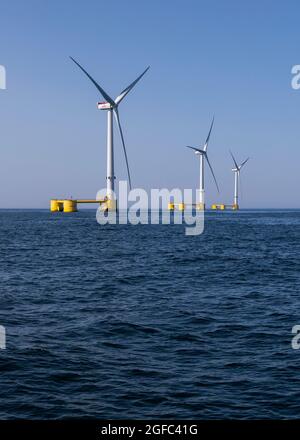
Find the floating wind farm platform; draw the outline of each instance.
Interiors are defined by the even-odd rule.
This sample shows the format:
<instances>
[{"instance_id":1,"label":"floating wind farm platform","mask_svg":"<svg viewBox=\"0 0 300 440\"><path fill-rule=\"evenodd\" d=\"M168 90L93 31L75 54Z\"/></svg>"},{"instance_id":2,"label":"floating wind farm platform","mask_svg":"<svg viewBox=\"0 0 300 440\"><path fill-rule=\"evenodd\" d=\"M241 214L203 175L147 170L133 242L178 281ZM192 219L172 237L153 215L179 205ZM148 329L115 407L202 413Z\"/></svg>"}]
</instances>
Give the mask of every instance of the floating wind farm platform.
<instances>
[{"instance_id":1,"label":"floating wind farm platform","mask_svg":"<svg viewBox=\"0 0 300 440\"><path fill-rule=\"evenodd\" d=\"M105 198L103 199L98 200L92 199L76 199L78 200L70 199L51 199L50 204L50 211L53 212L65 212L69 213L73 212L77 212L77 205L80 204L87 204L96 203L100 205L103 204L107 205L109 202L109 200ZM105 208L107 209L106 205Z\"/></svg>"}]
</instances>

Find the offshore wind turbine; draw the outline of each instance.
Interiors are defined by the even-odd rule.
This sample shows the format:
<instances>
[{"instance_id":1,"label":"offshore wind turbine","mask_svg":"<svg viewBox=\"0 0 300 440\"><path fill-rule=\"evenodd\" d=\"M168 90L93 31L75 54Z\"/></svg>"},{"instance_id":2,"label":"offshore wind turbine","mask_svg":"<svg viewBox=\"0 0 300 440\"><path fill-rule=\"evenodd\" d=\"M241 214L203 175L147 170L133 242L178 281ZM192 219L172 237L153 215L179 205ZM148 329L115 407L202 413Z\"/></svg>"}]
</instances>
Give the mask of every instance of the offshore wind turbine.
<instances>
[{"instance_id":1,"label":"offshore wind turbine","mask_svg":"<svg viewBox=\"0 0 300 440\"><path fill-rule=\"evenodd\" d=\"M150 68L149 65L142 74L126 88L113 100L104 90L92 77L74 58L70 57L73 62L80 68L95 86L105 100L105 102L98 102L98 109L105 110L107 111L107 174L106 178L107 182L107 192L106 196L108 201L107 205L108 209L115 209L114 196L114 181L115 177L114 172L114 151L113 128L113 115L115 117L121 139L126 165L130 190L131 188L131 179L126 148L119 115L118 107L121 102Z\"/></svg>"},{"instance_id":2,"label":"offshore wind turbine","mask_svg":"<svg viewBox=\"0 0 300 440\"><path fill-rule=\"evenodd\" d=\"M239 192L240 172L244 165L248 162L249 158L249 157L239 165L238 165L236 160L232 152L230 151L234 164L234 168L232 168L232 170L234 173L234 200L233 209L239 209L238 201L239 193Z\"/></svg>"},{"instance_id":3,"label":"offshore wind turbine","mask_svg":"<svg viewBox=\"0 0 300 440\"><path fill-rule=\"evenodd\" d=\"M198 208L202 210L206 209L205 208L205 197L204 174L204 164L205 160L206 160L211 172L217 188L217 189L219 193L219 187L212 167L207 154L207 149L209 142L212 130L214 123L214 118L213 118L209 131L209 132L204 145L202 148L198 148L189 146L186 147L195 151L195 154L199 156L200 162L200 171L199 194L199 199Z\"/></svg>"}]
</instances>

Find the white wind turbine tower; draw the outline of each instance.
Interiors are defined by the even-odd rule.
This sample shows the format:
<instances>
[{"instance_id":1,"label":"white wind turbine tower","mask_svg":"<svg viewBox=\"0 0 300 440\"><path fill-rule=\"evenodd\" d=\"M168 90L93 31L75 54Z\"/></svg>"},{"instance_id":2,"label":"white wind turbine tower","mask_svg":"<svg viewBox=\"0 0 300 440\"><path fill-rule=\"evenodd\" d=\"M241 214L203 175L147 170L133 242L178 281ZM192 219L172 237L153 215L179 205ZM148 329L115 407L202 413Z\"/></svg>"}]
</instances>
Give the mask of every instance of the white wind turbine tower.
<instances>
[{"instance_id":1,"label":"white wind turbine tower","mask_svg":"<svg viewBox=\"0 0 300 440\"><path fill-rule=\"evenodd\" d=\"M204 210L205 208L205 198L204 175L204 157L208 164L216 185L218 191L219 193L219 189L217 181L212 167L208 158L207 151L207 149L211 134L214 122L214 118L213 118L207 138L204 145L202 149L194 147L188 146L186 147L194 150L196 155L199 155L200 161L200 177L199 194L199 198L198 209Z\"/></svg>"},{"instance_id":2,"label":"white wind turbine tower","mask_svg":"<svg viewBox=\"0 0 300 440\"><path fill-rule=\"evenodd\" d=\"M118 126L124 153L130 189L131 189L131 179L127 155L123 133L120 122L118 106L121 102L148 70L150 67L149 65L142 74L126 88L125 88L114 101L89 74L74 58L70 57L73 62L82 70L95 86L105 100L105 102L98 102L98 108L102 110L107 110L107 177L106 175L107 183L107 209L115 209L114 190L114 181L115 177L114 172L114 154L113 131L113 113L114 115Z\"/></svg>"},{"instance_id":3,"label":"white wind turbine tower","mask_svg":"<svg viewBox=\"0 0 300 440\"><path fill-rule=\"evenodd\" d=\"M249 157L243 162L239 165L237 163L234 157L232 152L230 151L234 164L234 168L232 168L232 170L234 173L234 200L233 209L238 210L239 208L238 200L239 194L239 193L240 171L247 162L249 159Z\"/></svg>"}]
</instances>

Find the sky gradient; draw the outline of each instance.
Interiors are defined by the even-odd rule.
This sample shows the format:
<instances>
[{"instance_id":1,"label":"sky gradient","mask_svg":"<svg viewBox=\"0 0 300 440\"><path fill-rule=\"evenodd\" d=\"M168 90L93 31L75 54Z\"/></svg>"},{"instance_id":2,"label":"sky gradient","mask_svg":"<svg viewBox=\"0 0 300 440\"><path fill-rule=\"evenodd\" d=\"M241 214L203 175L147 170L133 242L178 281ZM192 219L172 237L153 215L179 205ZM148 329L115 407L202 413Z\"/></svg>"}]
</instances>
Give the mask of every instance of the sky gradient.
<instances>
[{"instance_id":1,"label":"sky gradient","mask_svg":"<svg viewBox=\"0 0 300 440\"><path fill-rule=\"evenodd\" d=\"M184 145L200 146L205 140L211 120L215 114L215 125L208 152L222 192L218 196L208 169L206 175L207 204L218 202L233 203L233 178L229 148L240 161L250 156L250 160L243 170L241 208L300 208L299 186L300 142L300 90L291 89L291 66L300 63L299 39L300 35L299 21L300 5L295 1L280 2L264 1L157 1L117 0L113 2L98 0L41 2L36 0L20 1L2 0L0 15L0 64L6 67L7 90L0 90L0 208L47 208L51 197L93 198L99 189L105 187L106 163L106 113L97 110L96 104L100 97L96 89L70 60L69 55L73 56L90 72L106 91L114 97L149 65L151 69L119 107L132 174L133 186L145 188L197 188L199 178L198 160ZM126 169L119 136L115 130L116 177L126 179Z\"/></svg>"}]
</instances>

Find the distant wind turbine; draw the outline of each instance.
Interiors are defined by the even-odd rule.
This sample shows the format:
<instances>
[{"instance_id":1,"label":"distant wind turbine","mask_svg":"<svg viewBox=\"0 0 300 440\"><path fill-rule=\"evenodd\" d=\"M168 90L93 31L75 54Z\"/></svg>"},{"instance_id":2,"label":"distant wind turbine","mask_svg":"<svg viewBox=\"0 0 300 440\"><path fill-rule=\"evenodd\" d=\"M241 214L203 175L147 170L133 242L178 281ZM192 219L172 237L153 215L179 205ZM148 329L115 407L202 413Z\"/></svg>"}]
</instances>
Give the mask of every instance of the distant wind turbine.
<instances>
[{"instance_id":1,"label":"distant wind turbine","mask_svg":"<svg viewBox=\"0 0 300 440\"><path fill-rule=\"evenodd\" d=\"M204 175L204 157L207 162L211 172L217 188L217 189L219 193L219 187L212 167L208 158L207 151L207 149L211 134L214 123L214 118L213 118L207 138L204 145L202 149L194 147L188 146L186 147L194 150L196 155L199 155L200 161L200 176L199 199L199 208L204 210L205 208L205 198Z\"/></svg>"},{"instance_id":2,"label":"distant wind turbine","mask_svg":"<svg viewBox=\"0 0 300 440\"><path fill-rule=\"evenodd\" d=\"M244 165L248 162L249 158L249 157L239 165L238 165L236 160L232 152L230 150L230 153L234 163L234 168L232 168L232 170L234 173L234 204L233 208L235 209L239 209L238 201L239 193L239 186L240 176L240 172Z\"/></svg>"},{"instance_id":3,"label":"distant wind turbine","mask_svg":"<svg viewBox=\"0 0 300 440\"><path fill-rule=\"evenodd\" d=\"M73 62L82 70L95 86L105 100L105 102L98 102L98 108L102 110L107 110L107 186L107 196L108 200L112 200L112 194L114 191L114 155L113 132L113 114L114 114L118 127L120 135L124 153L130 189L131 189L131 179L127 155L124 138L119 115L118 107L121 102L143 76L149 70L150 66L148 66L142 74L119 94L114 101L89 74L74 58L70 57Z\"/></svg>"}]
</instances>

